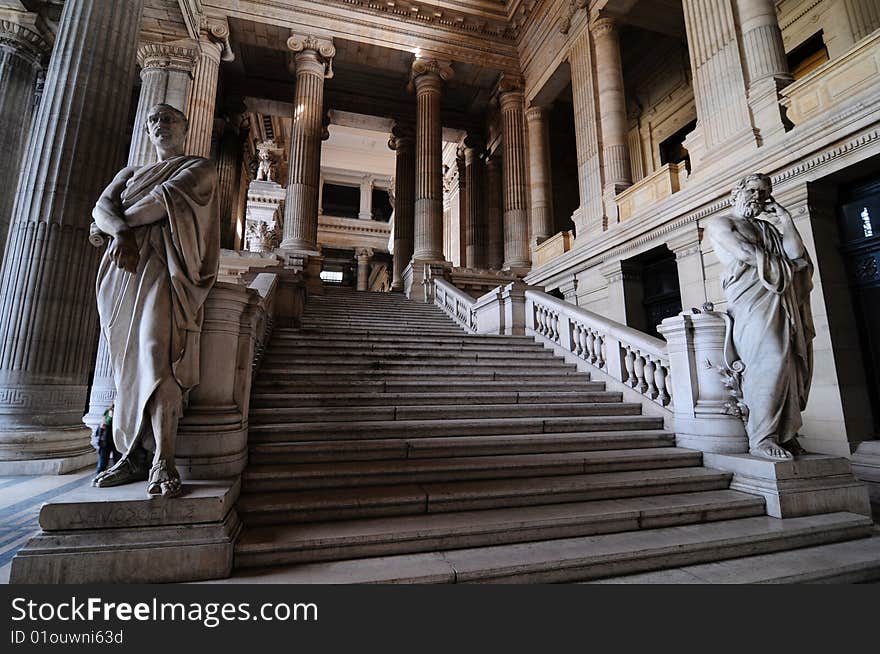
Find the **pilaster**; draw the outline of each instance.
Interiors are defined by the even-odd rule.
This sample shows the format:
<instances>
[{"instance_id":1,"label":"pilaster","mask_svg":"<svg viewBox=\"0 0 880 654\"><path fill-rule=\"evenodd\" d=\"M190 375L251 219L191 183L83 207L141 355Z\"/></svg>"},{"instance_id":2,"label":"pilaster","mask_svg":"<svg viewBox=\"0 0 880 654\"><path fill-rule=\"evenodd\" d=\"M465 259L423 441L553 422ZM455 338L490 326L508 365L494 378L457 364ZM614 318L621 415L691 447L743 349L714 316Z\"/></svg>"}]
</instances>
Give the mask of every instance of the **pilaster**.
<instances>
[{"instance_id":1,"label":"pilaster","mask_svg":"<svg viewBox=\"0 0 880 654\"><path fill-rule=\"evenodd\" d=\"M701 247L702 230L693 223L666 238L666 246L675 254L677 266L682 308L686 311L693 307L699 308L707 301L704 268Z\"/></svg>"}]
</instances>

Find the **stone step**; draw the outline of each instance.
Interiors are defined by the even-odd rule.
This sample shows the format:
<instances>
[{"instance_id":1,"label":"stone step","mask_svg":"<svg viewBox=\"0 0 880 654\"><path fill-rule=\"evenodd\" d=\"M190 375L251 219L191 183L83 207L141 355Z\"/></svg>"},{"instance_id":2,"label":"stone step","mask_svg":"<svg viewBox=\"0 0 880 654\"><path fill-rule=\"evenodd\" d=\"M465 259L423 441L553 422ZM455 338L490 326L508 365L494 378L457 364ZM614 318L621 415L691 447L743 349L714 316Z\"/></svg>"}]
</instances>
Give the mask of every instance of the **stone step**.
<instances>
[{"instance_id":1,"label":"stone step","mask_svg":"<svg viewBox=\"0 0 880 654\"><path fill-rule=\"evenodd\" d=\"M320 340L305 340L300 342L289 340L273 341L267 352L305 352L317 354L327 354L338 356L368 354L419 354L424 352L474 355L490 357L503 357L525 353L546 353L553 356L552 352L538 344L511 345L503 349L496 344L466 343L462 344L446 343L426 343L422 341L396 343L386 342L356 342L340 341L324 342Z\"/></svg>"},{"instance_id":2,"label":"stone step","mask_svg":"<svg viewBox=\"0 0 880 654\"><path fill-rule=\"evenodd\" d=\"M630 531L762 515L765 507L761 498L728 490L704 492L514 508L379 518L322 523L253 527L244 531L235 548L235 568L383 556L406 553L438 551Z\"/></svg>"},{"instance_id":3,"label":"stone step","mask_svg":"<svg viewBox=\"0 0 880 654\"><path fill-rule=\"evenodd\" d=\"M454 550L441 553L408 554L332 562L301 564L280 568L244 569L235 573L232 580L242 583L390 583L394 582L477 583L544 583L582 581L625 574L812 547L869 536L871 529L871 520L855 514L833 513L779 520L767 517L751 517L692 525L666 527L637 531Z\"/></svg>"},{"instance_id":4,"label":"stone step","mask_svg":"<svg viewBox=\"0 0 880 654\"><path fill-rule=\"evenodd\" d=\"M614 450L675 446L675 434L660 430L621 431L550 434L527 434L451 437L287 442L253 443L249 449L249 464L268 464L368 460L413 459L460 456L483 456L556 452Z\"/></svg>"},{"instance_id":5,"label":"stone step","mask_svg":"<svg viewBox=\"0 0 880 654\"><path fill-rule=\"evenodd\" d=\"M335 330L358 331L365 331L386 330L397 331L403 328L417 329L424 332L443 331L452 329L461 330L458 326L450 320L442 318L407 318L396 316L392 318L386 317L381 319L345 320L329 318L311 318L304 316L301 321L301 328L305 330L312 329L318 330L327 328Z\"/></svg>"},{"instance_id":6,"label":"stone step","mask_svg":"<svg viewBox=\"0 0 880 654\"><path fill-rule=\"evenodd\" d=\"M272 382L296 381L305 382L345 384L379 379L393 383L423 379L429 374L431 381L436 382L446 379L474 382L488 382L492 381L523 382L545 380L549 383L562 383L572 378L578 379L583 375L575 370L537 369L530 372L519 368L493 369L495 368L450 370L442 367L433 368L419 366L419 370L413 367L396 370L386 368L343 372L338 371L294 370L270 368L265 364L260 368L259 375L271 378ZM266 379L260 379L258 386L265 383Z\"/></svg>"},{"instance_id":7,"label":"stone step","mask_svg":"<svg viewBox=\"0 0 880 654\"><path fill-rule=\"evenodd\" d=\"M301 333L325 334L330 335L335 334L347 336L352 339L366 339L372 337L386 337L405 336L421 332L419 324L408 326L398 326L394 325L386 326L354 327L343 326L332 324L311 326L306 325L301 328ZM432 326L426 331L431 337L438 336L457 336L465 333L463 329L450 324L446 326Z\"/></svg>"},{"instance_id":8,"label":"stone step","mask_svg":"<svg viewBox=\"0 0 880 654\"><path fill-rule=\"evenodd\" d=\"M588 474L432 483L366 487L356 489L328 489L297 491L243 493L236 508L247 525L298 523L399 515L406 515L531 506L535 505L696 492L728 489L732 474L699 467L687 467Z\"/></svg>"},{"instance_id":9,"label":"stone step","mask_svg":"<svg viewBox=\"0 0 880 654\"><path fill-rule=\"evenodd\" d=\"M429 398L435 393L453 389L458 392L501 391L557 391L564 392L604 390L605 386L603 382L594 382L589 380L589 375L585 373L581 375L566 377L561 380L545 379L540 381L530 380L510 380L506 379L473 381L457 379L441 380L417 380L405 379L394 381L387 381L383 378L374 379L326 380L316 380L304 381L273 379L258 375L254 383L253 390L255 394L270 393L297 393L301 392L322 393L372 392L377 393L409 393L418 390L423 397Z\"/></svg>"},{"instance_id":10,"label":"stone step","mask_svg":"<svg viewBox=\"0 0 880 654\"><path fill-rule=\"evenodd\" d=\"M453 420L471 418L488 419L591 416L624 415L641 415L640 403L615 402L524 404L495 404L460 406L453 405L439 406L396 406L302 407L293 408L287 407L253 408L249 413L251 425L274 424L285 422L311 423L318 422L387 421Z\"/></svg>"},{"instance_id":11,"label":"stone step","mask_svg":"<svg viewBox=\"0 0 880 654\"><path fill-rule=\"evenodd\" d=\"M542 418L498 418L476 419L374 421L318 422L302 424L251 424L249 431L249 442L286 442L326 440L346 440L380 438L421 438L447 436L553 433L647 429L663 429L663 418L625 414L618 415Z\"/></svg>"},{"instance_id":12,"label":"stone step","mask_svg":"<svg viewBox=\"0 0 880 654\"><path fill-rule=\"evenodd\" d=\"M565 364L564 359L555 357L551 351L517 352L506 353L496 351L482 352L437 351L429 348L399 352L387 351L371 351L328 353L314 350L310 348L288 348L273 346L268 349L265 355L267 362L296 365L319 365L344 364L359 365L380 363L388 361L396 363L407 363L438 362L442 364L453 361L459 365L480 363L484 365L494 365L498 366L511 362L517 365L529 365L533 362L546 365L550 363Z\"/></svg>"},{"instance_id":13,"label":"stone step","mask_svg":"<svg viewBox=\"0 0 880 654\"><path fill-rule=\"evenodd\" d=\"M622 393L601 390L591 391L496 392L479 390L467 392L411 393L334 393L268 393L258 392L253 394L250 406L252 412L256 409L274 407L361 407L377 405L382 406L419 406L429 403L436 406L443 405L522 404L526 405L558 403L622 402Z\"/></svg>"},{"instance_id":14,"label":"stone step","mask_svg":"<svg viewBox=\"0 0 880 654\"><path fill-rule=\"evenodd\" d=\"M464 343L477 343L502 348L508 344L537 344L533 337L526 336L509 336L469 334L462 331L451 335L428 333L417 333L407 330L398 330L396 341L403 342L427 343L440 342L463 344ZM272 334L272 341L289 338L310 340L323 343L335 340L351 340L349 334L325 333L315 330L304 330L296 328L275 328ZM389 340L391 336L385 340Z\"/></svg>"},{"instance_id":15,"label":"stone step","mask_svg":"<svg viewBox=\"0 0 880 654\"><path fill-rule=\"evenodd\" d=\"M385 358L380 355L372 359L351 359L347 361L343 358L332 361L313 360L305 357L292 357L272 356L264 360L261 370L263 374L285 373L291 368L296 366L309 368L314 371L319 365L319 372L330 374L337 372L351 373L365 371L385 370L394 373L415 374L419 372L431 374L436 368L449 374L490 371L514 371L520 374L525 374L552 371L577 371L577 366L556 358L527 360L470 359L466 358Z\"/></svg>"},{"instance_id":16,"label":"stone step","mask_svg":"<svg viewBox=\"0 0 880 654\"><path fill-rule=\"evenodd\" d=\"M751 556L624 576L616 576L589 583L614 584L782 584L825 583L848 584L880 581L880 536L875 535L865 538L786 551Z\"/></svg>"},{"instance_id":17,"label":"stone step","mask_svg":"<svg viewBox=\"0 0 880 654\"><path fill-rule=\"evenodd\" d=\"M438 482L453 482L481 479L509 479L525 477L603 473L630 470L643 470L699 466L703 456L697 451L669 447L640 449L483 456L459 456L447 458L265 465L249 465L243 477L243 492L295 491L324 488L333 489Z\"/></svg>"}]
</instances>

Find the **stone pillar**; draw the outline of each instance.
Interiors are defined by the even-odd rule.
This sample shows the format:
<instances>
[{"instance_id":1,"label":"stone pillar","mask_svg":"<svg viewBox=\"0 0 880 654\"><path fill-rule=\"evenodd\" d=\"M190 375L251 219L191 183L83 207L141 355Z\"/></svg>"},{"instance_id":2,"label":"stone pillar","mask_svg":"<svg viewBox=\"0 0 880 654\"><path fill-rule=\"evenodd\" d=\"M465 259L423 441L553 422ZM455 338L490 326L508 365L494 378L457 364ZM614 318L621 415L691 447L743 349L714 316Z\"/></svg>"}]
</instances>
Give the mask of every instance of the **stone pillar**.
<instances>
[{"instance_id":1,"label":"stone pillar","mask_svg":"<svg viewBox=\"0 0 880 654\"><path fill-rule=\"evenodd\" d=\"M415 89L417 100L416 151L416 181L413 260L443 261L443 200L442 129L440 106L443 83L453 75L452 67L445 62L417 58L412 65L411 84Z\"/></svg>"},{"instance_id":2,"label":"stone pillar","mask_svg":"<svg viewBox=\"0 0 880 654\"><path fill-rule=\"evenodd\" d=\"M294 111L290 140L289 173L284 218L282 248L286 251L317 254L318 203L318 188L320 177L320 159L323 130L323 90L327 64L337 52L330 40L316 38L310 35L292 35L287 42L288 48L294 53L291 64L296 76Z\"/></svg>"},{"instance_id":3,"label":"stone pillar","mask_svg":"<svg viewBox=\"0 0 880 654\"><path fill-rule=\"evenodd\" d=\"M241 188L241 176L243 153L243 147L241 135L233 123L226 121L220 141L219 155L217 163L218 179L219 208L221 225L221 248L233 249L235 244L236 228L239 218L237 211L240 204L239 195Z\"/></svg>"},{"instance_id":4,"label":"stone pillar","mask_svg":"<svg viewBox=\"0 0 880 654\"><path fill-rule=\"evenodd\" d=\"M739 151L743 154L757 147L758 142L751 120L741 54L731 0L683 0L683 6L698 120L697 128L686 140L686 146L690 154L693 173L699 173L701 165L732 156Z\"/></svg>"},{"instance_id":5,"label":"stone pillar","mask_svg":"<svg viewBox=\"0 0 880 654\"><path fill-rule=\"evenodd\" d=\"M229 37L229 29L225 21L215 21L211 20L201 32L198 41L199 55L194 72L194 80L186 112L189 122L186 150L187 154L210 157L220 60L224 52L223 41Z\"/></svg>"},{"instance_id":6,"label":"stone pillar","mask_svg":"<svg viewBox=\"0 0 880 654\"><path fill-rule=\"evenodd\" d=\"M793 81L789 71L774 0L736 0L736 7L742 38L748 88L748 103L752 112L753 123L762 141L765 142L785 132L779 100L779 91Z\"/></svg>"},{"instance_id":7,"label":"stone pillar","mask_svg":"<svg viewBox=\"0 0 880 654\"><path fill-rule=\"evenodd\" d=\"M532 233L531 250L554 234L553 207L548 116L549 108L545 106L531 106L526 112L529 140L529 174L531 197L531 227Z\"/></svg>"},{"instance_id":8,"label":"stone pillar","mask_svg":"<svg viewBox=\"0 0 880 654\"><path fill-rule=\"evenodd\" d=\"M96 0L68 0L64 5L43 98L29 145L0 279L3 295L0 301L0 461L3 474L62 473L82 467L94 459L89 430L80 423L98 331L94 285L100 251L88 242L91 209L105 186L118 170L117 154L123 141L143 0L113 3Z\"/></svg>"},{"instance_id":9,"label":"stone pillar","mask_svg":"<svg viewBox=\"0 0 880 654\"><path fill-rule=\"evenodd\" d=\"M468 188L466 174L465 147L460 143L456 150L456 174L458 197L458 218L456 240L458 248L456 255L449 258L454 264L457 259L459 266L467 267L467 253L468 232L470 228L469 217Z\"/></svg>"},{"instance_id":10,"label":"stone pillar","mask_svg":"<svg viewBox=\"0 0 880 654\"><path fill-rule=\"evenodd\" d=\"M573 41L569 53L569 59L571 67L575 136L577 156L580 205L572 217L575 225L576 239L581 240L586 238L588 234L593 234L603 231L604 209L602 197L602 172L599 145L596 87L591 44L591 32L584 28Z\"/></svg>"},{"instance_id":11,"label":"stone pillar","mask_svg":"<svg viewBox=\"0 0 880 654\"><path fill-rule=\"evenodd\" d=\"M362 220L372 220L372 202L373 180L372 176L365 176L360 185L360 194L359 213L358 218Z\"/></svg>"},{"instance_id":12,"label":"stone pillar","mask_svg":"<svg viewBox=\"0 0 880 654\"><path fill-rule=\"evenodd\" d=\"M872 32L880 27L880 4L875 0L843 0L843 4L845 8L853 39L853 43L857 42Z\"/></svg>"},{"instance_id":13,"label":"stone pillar","mask_svg":"<svg viewBox=\"0 0 880 654\"><path fill-rule=\"evenodd\" d=\"M526 166L525 133L522 84L520 80L502 76L499 82L498 89L501 112L504 169L503 174L504 204L504 269L524 273L530 269L528 189Z\"/></svg>"},{"instance_id":14,"label":"stone pillar","mask_svg":"<svg viewBox=\"0 0 880 654\"><path fill-rule=\"evenodd\" d=\"M161 103L168 104L184 112L188 112L188 103L193 71L199 58L198 48L191 42L162 44L150 43L139 48L137 55L142 83L139 97L128 160L128 165L146 165L157 161L157 155L148 137L145 124L147 113L154 105Z\"/></svg>"},{"instance_id":15,"label":"stone pillar","mask_svg":"<svg viewBox=\"0 0 880 654\"><path fill-rule=\"evenodd\" d=\"M486 164L487 224L487 267L494 270L500 270L504 260L504 242L502 212L503 203L502 194L502 160L498 154L487 157Z\"/></svg>"},{"instance_id":16,"label":"stone pillar","mask_svg":"<svg viewBox=\"0 0 880 654\"><path fill-rule=\"evenodd\" d=\"M675 254L677 266L682 310L687 311L693 308L699 308L707 301L705 275L701 249L701 230L697 228L696 224L692 223L680 231L673 234L665 240L667 247Z\"/></svg>"},{"instance_id":17,"label":"stone pillar","mask_svg":"<svg viewBox=\"0 0 880 654\"><path fill-rule=\"evenodd\" d=\"M479 138L472 136L468 136L465 141L465 184L467 191L467 212L465 218L465 244L466 266L470 268L485 268L488 249L486 223L483 209L485 198L485 192L482 155L484 151L483 144Z\"/></svg>"},{"instance_id":18,"label":"stone pillar","mask_svg":"<svg viewBox=\"0 0 880 654\"><path fill-rule=\"evenodd\" d=\"M616 220L616 205L614 196L632 184L632 180L627 137L628 126L620 50L618 23L614 19L603 17L595 21L591 26L595 45L596 65L596 79L598 92L603 158L604 182L603 194L605 201L606 215L609 220Z\"/></svg>"},{"instance_id":19,"label":"stone pillar","mask_svg":"<svg viewBox=\"0 0 880 654\"><path fill-rule=\"evenodd\" d=\"M370 271L370 262L374 252L371 248L357 248L355 251L357 262L357 291L367 291L368 287Z\"/></svg>"},{"instance_id":20,"label":"stone pillar","mask_svg":"<svg viewBox=\"0 0 880 654\"><path fill-rule=\"evenodd\" d=\"M414 129L410 126L397 123L392 130L389 146L396 153L395 176L395 209L394 232L393 276L392 291L403 291L403 272L412 257L413 249L413 231L415 191L415 162L414 158L415 142Z\"/></svg>"},{"instance_id":21,"label":"stone pillar","mask_svg":"<svg viewBox=\"0 0 880 654\"><path fill-rule=\"evenodd\" d=\"M35 109L35 98L43 60L49 55L50 46L37 31L35 25L36 15L17 11L15 23L7 14L0 16L0 153L0 179L4 180L5 190L0 196L0 260L2 260L12 213L16 187Z\"/></svg>"}]
</instances>

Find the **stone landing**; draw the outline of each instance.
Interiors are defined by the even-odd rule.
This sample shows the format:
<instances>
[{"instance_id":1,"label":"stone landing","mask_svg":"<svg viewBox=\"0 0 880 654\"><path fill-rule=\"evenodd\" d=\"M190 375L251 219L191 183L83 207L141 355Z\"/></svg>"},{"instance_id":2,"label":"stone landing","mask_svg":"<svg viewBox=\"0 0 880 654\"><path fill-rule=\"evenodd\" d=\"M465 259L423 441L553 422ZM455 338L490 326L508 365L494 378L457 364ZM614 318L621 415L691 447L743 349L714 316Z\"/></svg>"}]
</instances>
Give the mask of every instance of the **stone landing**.
<instances>
[{"instance_id":1,"label":"stone landing","mask_svg":"<svg viewBox=\"0 0 880 654\"><path fill-rule=\"evenodd\" d=\"M240 522L233 507L239 493L239 480L186 481L183 496L170 499L145 497L146 481L105 490L87 487L74 490L43 505L38 519L42 531L18 552L12 563L9 583L150 583L204 580L228 577L232 568L233 546L240 529Z\"/></svg>"}]
</instances>

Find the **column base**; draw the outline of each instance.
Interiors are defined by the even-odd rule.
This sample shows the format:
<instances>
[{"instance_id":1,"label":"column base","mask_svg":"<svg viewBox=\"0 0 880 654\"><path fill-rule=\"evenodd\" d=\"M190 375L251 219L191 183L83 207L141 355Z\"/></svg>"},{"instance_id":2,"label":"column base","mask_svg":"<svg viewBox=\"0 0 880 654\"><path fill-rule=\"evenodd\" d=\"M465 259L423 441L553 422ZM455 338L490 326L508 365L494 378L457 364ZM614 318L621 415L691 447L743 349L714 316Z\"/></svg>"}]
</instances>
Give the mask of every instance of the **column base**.
<instances>
[{"instance_id":1,"label":"column base","mask_svg":"<svg viewBox=\"0 0 880 654\"><path fill-rule=\"evenodd\" d=\"M867 485L874 520L880 523L880 440L862 442L858 447L851 460L851 465L854 475L861 481Z\"/></svg>"},{"instance_id":2,"label":"column base","mask_svg":"<svg viewBox=\"0 0 880 654\"><path fill-rule=\"evenodd\" d=\"M61 475L71 473L87 467L94 467L97 463L97 453L91 446L80 454L54 458L22 460L16 461L0 461L0 476L39 475Z\"/></svg>"},{"instance_id":3,"label":"column base","mask_svg":"<svg viewBox=\"0 0 880 654\"><path fill-rule=\"evenodd\" d=\"M164 583L226 578L231 574L234 543L242 526L234 509L240 486L238 478L217 481L185 482L181 497L146 499L146 481L110 488L80 488L44 505L40 512L41 533L29 541L16 555L12 562L10 584L125 583Z\"/></svg>"},{"instance_id":4,"label":"column base","mask_svg":"<svg viewBox=\"0 0 880 654\"><path fill-rule=\"evenodd\" d=\"M97 455L91 444L91 430L83 425L78 426L35 429L18 429L0 428L0 475L41 475L64 474L84 468L97 462Z\"/></svg>"},{"instance_id":5,"label":"column base","mask_svg":"<svg viewBox=\"0 0 880 654\"><path fill-rule=\"evenodd\" d=\"M730 489L765 497L767 514L777 518L785 518L835 512L848 512L870 516L870 507L867 488L853 476L849 462L846 458L823 455L803 455L792 461L776 462L744 454L726 454L704 453L703 462L706 467L733 473Z\"/></svg>"}]
</instances>

